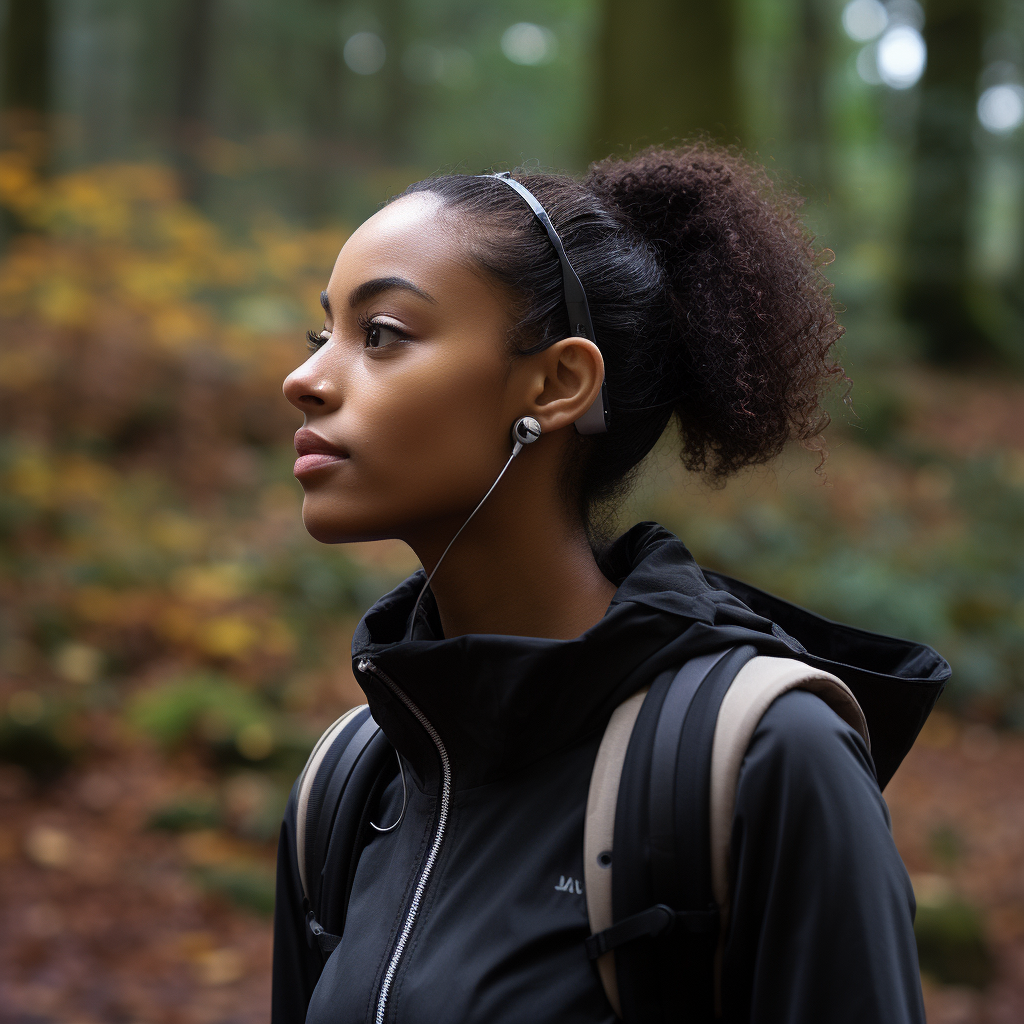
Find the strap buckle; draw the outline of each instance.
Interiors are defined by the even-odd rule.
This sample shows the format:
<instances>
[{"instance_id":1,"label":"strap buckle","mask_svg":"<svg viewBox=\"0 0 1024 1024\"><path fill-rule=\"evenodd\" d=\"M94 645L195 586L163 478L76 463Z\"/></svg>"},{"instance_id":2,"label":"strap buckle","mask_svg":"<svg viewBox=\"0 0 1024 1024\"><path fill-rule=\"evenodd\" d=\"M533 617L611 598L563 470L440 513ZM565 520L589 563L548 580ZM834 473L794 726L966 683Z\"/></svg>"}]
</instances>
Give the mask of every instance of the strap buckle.
<instances>
[{"instance_id":1,"label":"strap buckle","mask_svg":"<svg viewBox=\"0 0 1024 1024\"><path fill-rule=\"evenodd\" d=\"M606 953L626 943L642 937L658 938L680 931L693 935L702 935L717 932L720 920L719 908L714 906L704 911L676 911L664 904L656 904L646 910L630 916L606 929L590 936L584 941L589 960L595 960Z\"/></svg>"},{"instance_id":2,"label":"strap buckle","mask_svg":"<svg viewBox=\"0 0 1024 1024\"><path fill-rule=\"evenodd\" d=\"M308 910L305 919L305 926L307 943L311 949L319 949L325 956L329 956L342 941L341 937L327 932L316 919L313 910Z\"/></svg>"}]
</instances>

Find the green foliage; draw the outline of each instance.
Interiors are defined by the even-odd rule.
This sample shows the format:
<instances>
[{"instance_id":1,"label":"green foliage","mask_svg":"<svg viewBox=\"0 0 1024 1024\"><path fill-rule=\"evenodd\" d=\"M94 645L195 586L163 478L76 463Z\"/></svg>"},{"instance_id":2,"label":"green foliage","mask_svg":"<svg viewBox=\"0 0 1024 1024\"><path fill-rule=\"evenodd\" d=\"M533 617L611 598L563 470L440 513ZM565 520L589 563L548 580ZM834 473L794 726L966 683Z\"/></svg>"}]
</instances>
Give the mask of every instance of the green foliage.
<instances>
[{"instance_id":1,"label":"green foliage","mask_svg":"<svg viewBox=\"0 0 1024 1024\"><path fill-rule=\"evenodd\" d=\"M274 907L274 872L260 868L222 867L196 869L195 874L198 881L208 891L225 897L238 906L264 916L272 916Z\"/></svg>"},{"instance_id":2,"label":"green foliage","mask_svg":"<svg viewBox=\"0 0 1024 1024\"><path fill-rule=\"evenodd\" d=\"M964 841L960 831L950 824L934 827L929 837L929 849L932 856L939 865L946 869L953 867L960 859L964 850Z\"/></svg>"},{"instance_id":3,"label":"green foliage","mask_svg":"<svg viewBox=\"0 0 1024 1024\"><path fill-rule=\"evenodd\" d=\"M139 692L129 710L130 720L167 748L177 746L189 739L199 739L216 747L233 743L241 755L257 762L267 757L274 748L273 722L265 702L230 679L208 673L198 673Z\"/></svg>"},{"instance_id":4,"label":"green foliage","mask_svg":"<svg viewBox=\"0 0 1024 1024\"><path fill-rule=\"evenodd\" d=\"M915 929L921 969L943 983L965 985L982 989L992 981L995 967L992 954L985 937L982 916L976 907L957 899L953 898L934 904L918 905L915 923Z\"/></svg>"},{"instance_id":5,"label":"green foliage","mask_svg":"<svg viewBox=\"0 0 1024 1024\"><path fill-rule=\"evenodd\" d=\"M148 827L154 830L165 831L174 833L217 828L222 824L222 818L219 807L215 801L196 797L189 799L183 799L168 804L153 812L148 821Z\"/></svg>"},{"instance_id":6,"label":"green foliage","mask_svg":"<svg viewBox=\"0 0 1024 1024\"><path fill-rule=\"evenodd\" d=\"M863 394L858 390L857 398L852 411L850 428L860 442L874 448L884 448L890 443L901 427L905 425L907 411L905 402L897 392L887 389L882 381L874 381L874 386Z\"/></svg>"}]
</instances>

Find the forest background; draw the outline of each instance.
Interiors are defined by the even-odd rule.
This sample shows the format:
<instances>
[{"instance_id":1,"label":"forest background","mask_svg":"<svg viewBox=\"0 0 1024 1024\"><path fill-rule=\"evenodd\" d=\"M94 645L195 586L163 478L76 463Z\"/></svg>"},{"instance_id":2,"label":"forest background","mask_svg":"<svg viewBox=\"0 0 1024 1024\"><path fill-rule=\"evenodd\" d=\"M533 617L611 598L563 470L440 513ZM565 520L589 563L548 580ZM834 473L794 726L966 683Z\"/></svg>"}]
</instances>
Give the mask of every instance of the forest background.
<instances>
[{"instance_id":1,"label":"forest background","mask_svg":"<svg viewBox=\"0 0 1024 1024\"><path fill-rule=\"evenodd\" d=\"M888 792L898 844L913 874L930 1021L1011 1021L1024 1017L1024 745L1024 2L1012 0L730 0L507 0L291 0L8 0L1 5L0 310L0 1022L218 1022L266 1019L273 849L285 796L319 730L360 699L347 653L354 624L373 601L417 566L399 543L320 547L303 533L291 467L295 415L280 396L280 381L304 356L304 330L320 325L318 296L347 232L408 183L439 171L541 166L582 172L590 159L701 133L742 150L806 198L806 223L837 258L828 269L847 330L840 355L854 386L834 396L826 473L800 449L718 491L684 475L665 444L620 519L656 518L675 530L702 561L839 620L932 643L953 663L954 677L929 727Z\"/></svg>"}]
</instances>

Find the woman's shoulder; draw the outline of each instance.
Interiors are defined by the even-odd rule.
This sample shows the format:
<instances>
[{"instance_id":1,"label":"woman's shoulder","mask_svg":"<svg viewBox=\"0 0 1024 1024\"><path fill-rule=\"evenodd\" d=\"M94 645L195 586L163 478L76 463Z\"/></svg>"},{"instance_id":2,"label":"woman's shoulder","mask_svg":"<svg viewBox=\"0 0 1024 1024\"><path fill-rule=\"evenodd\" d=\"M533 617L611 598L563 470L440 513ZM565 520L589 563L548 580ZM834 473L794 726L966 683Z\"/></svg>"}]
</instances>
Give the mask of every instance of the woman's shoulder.
<instances>
[{"instance_id":1,"label":"woman's shoulder","mask_svg":"<svg viewBox=\"0 0 1024 1024\"><path fill-rule=\"evenodd\" d=\"M824 700L805 690L790 690L777 698L765 712L753 734L740 773L737 796L745 789L767 787L776 792L784 783L787 798L827 797L831 800L858 795L872 804L884 807L868 747L860 733L840 717Z\"/></svg>"},{"instance_id":2,"label":"woman's shoulder","mask_svg":"<svg viewBox=\"0 0 1024 1024\"><path fill-rule=\"evenodd\" d=\"M815 694L795 689L780 696L764 714L754 734L741 770L731 833L730 858L732 915L722 972L726 1019L876 1021L886 1024L924 1024L913 931L914 895L892 837L888 812L876 780L868 748L862 736Z\"/></svg>"}]
</instances>

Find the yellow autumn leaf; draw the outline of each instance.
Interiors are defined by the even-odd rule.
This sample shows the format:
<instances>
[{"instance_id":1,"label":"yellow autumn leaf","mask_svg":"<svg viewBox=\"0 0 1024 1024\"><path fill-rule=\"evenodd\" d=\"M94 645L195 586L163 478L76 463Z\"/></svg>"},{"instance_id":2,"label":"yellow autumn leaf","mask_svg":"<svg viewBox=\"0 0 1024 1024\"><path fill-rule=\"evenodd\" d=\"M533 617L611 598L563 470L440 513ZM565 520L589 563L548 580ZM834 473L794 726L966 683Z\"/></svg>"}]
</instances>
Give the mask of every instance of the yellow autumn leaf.
<instances>
[{"instance_id":1,"label":"yellow autumn leaf","mask_svg":"<svg viewBox=\"0 0 1024 1024\"><path fill-rule=\"evenodd\" d=\"M213 657L240 658L246 655L256 644L260 638L256 628L243 616L235 614L212 617L202 623L196 631L195 641L200 650Z\"/></svg>"},{"instance_id":2,"label":"yellow autumn leaf","mask_svg":"<svg viewBox=\"0 0 1024 1024\"><path fill-rule=\"evenodd\" d=\"M227 602L235 599L243 593L245 580L242 567L235 563L219 563L214 565L190 566L177 570L172 576L171 585L174 592L185 601L197 604L214 604Z\"/></svg>"}]
</instances>

